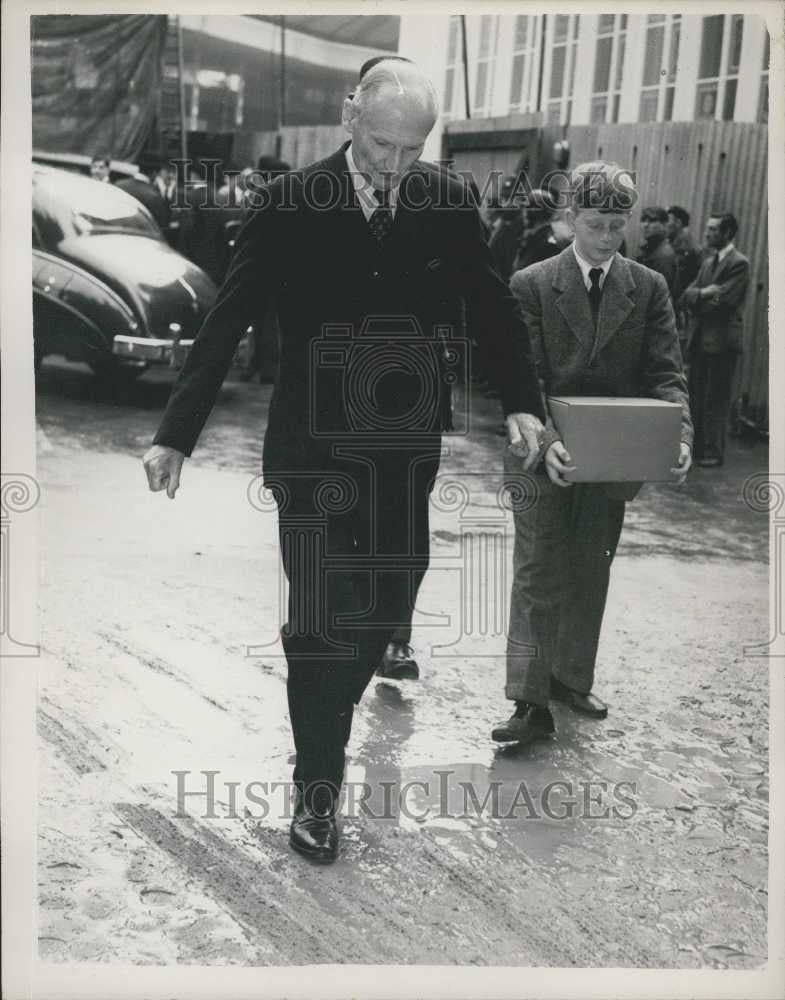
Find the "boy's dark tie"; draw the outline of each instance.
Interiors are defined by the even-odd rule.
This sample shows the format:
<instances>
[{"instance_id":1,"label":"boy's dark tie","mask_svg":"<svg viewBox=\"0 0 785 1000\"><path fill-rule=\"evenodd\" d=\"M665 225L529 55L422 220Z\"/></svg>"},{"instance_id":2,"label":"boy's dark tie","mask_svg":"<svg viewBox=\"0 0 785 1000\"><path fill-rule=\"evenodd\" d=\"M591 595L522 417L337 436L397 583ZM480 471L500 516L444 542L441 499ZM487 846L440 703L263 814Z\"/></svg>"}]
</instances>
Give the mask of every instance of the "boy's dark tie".
<instances>
[{"instance_id":1,"label":"boy's dark tie","mask_svg":"<svg viewBox=\"0 0 785 1000\"><path fill-rule=\"evenodd\" d=\"M591 268L589 271L589 277L591 282L591 286L588 293L589 295L594 325L596 329L598 319L600 302L602 292L600 282L603 272L601 268Z\"/></svg>"},{"instance_id":2,"label":"boy's dark tie","mask_svg":"<svg viewBox=\"0 0 785 1000\"><path fill-rule=\"evenodd\" d=\"M390 194L389 190L375 190L374 194L378 203L378 207L374 211L369 220L369 224L371 231L380 247L384 242L389 233L393 223L392 211L390 205Z\"/></svg>"}]
</instances>

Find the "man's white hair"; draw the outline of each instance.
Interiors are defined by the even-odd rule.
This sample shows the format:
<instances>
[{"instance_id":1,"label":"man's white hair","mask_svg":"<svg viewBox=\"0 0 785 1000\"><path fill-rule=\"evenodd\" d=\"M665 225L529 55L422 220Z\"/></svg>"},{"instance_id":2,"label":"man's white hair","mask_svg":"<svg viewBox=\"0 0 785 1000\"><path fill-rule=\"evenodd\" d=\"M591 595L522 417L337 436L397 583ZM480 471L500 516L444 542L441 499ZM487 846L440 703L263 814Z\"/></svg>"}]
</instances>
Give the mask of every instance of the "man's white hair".
<instances>
[{"instance_id":1,"label":"man's white hair","mask_svg":"<svg viewBox=\"0 0 785 1000\"><path fill-rule=\"evenodd\" d=\"M435 117L438 113L438 100L435 88L426 75L413 63L394 60L382 60L370 69L359 83L353 95L353 100L358 112L371 101L377 98L386 90L391 90L402 96L408 94L415 96L418 91L424 96L424 106L432 110Z\"/></svg>"}]
</instances>

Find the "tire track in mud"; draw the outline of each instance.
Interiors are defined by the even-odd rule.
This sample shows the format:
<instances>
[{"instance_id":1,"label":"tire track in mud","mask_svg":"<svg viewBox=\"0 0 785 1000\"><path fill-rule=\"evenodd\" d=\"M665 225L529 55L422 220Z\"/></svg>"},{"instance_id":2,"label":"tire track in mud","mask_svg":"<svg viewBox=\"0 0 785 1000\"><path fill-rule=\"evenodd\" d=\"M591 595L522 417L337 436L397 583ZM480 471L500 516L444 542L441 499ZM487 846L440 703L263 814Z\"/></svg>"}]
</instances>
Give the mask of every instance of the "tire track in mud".
<instances>
[{"instance_id":1,"label":"tire track in mud","mask_svg":"<svg viewBox=\"0 0 785 1000\"><path fill-rule=\"evenodd\" d=\"M106 631L96 630L95 634L104 642L147 668L176 682L183 685L213 707L223 712L228 712L227 707L217 701L211 696L194 688L191 680L162 659L146 650L142 649L132 642L125 638L121 638Z\"/></svg>"},{"instance_id":2,"label":"tire track in mud","mask_svg":"<svg viewBox=\"0 0 785 1000\"><path fill-rule=\"evenodd\" d=\"M329 963L337 961L346 945L343 925L319 905L318 898L293 887L291 878L277 876L264 858L254 859L236 844L217 835L206 827L189 819L182 820L182 827L152 807L128 803L116 803L114 808L117 814L140 835L166 853L185 869L187 876L202 885L205 892L226 909L258 946L260 937L270 948L270 964ZM272 854L290 851L283 834L265 830L265 842ZM375 956L371 948L354 941L356 960L375 961ZM316 877L329 878L329 872L318 872Z\"/></svg>"},{"instance_id":3,"label":"tire track in mud","mask_svg":"<svg viewBox=\"0 0 785 1000\"><path fill-rule=\"evenodd\" d=\"M39 735L54 747L63 760L76 774L80 776L93 772L106 770L106 765L89 750L87 740L66 729L61 722L39 707L37 714L37 730ZM93 742L98 743L98 738L91 733L90 738Z\"/></svg>"}]
</instances>

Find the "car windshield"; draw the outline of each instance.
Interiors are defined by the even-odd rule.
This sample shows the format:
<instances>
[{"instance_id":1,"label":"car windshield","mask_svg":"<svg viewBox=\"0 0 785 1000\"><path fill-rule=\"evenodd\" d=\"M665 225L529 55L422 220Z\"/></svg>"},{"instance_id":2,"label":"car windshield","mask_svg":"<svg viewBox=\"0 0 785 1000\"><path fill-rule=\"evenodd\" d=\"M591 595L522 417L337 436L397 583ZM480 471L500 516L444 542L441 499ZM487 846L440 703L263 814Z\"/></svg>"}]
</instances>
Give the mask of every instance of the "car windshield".
<instances>
[{"instance_id":1,"label":"car windshield","mask_svg":"<svg viewBox=\"0 0 785 1000\"><path fill-rule=\"evenodd\" d=\"M33 201L34 217L45 246L56 247L65 239L74 236L123 233L162 240L161 231L147 210L133 197L109 184L58 171L36 171L33 180Z\"/></svg>"}]
</instances>

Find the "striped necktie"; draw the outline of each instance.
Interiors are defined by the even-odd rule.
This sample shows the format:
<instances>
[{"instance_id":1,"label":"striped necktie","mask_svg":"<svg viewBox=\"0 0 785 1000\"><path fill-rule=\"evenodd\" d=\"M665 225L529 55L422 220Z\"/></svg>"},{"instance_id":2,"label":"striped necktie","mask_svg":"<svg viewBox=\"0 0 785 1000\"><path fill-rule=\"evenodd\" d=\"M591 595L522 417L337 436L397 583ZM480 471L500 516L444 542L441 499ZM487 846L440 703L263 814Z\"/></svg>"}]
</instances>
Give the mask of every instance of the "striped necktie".
<instances>
[{"instance_id":1,"label":"striped necktie","mask_svg":"<svg viewBox=\"0 0 785 1000\"><path fill-rule=\"evenodd\" d=\"M374 194L378 203L378 207L374 211L369 220L369 227L380 248L389 234L393 223L393 217L390 202L390 190L384 190L375 190Z\"/></svg>"}]
</instances>

